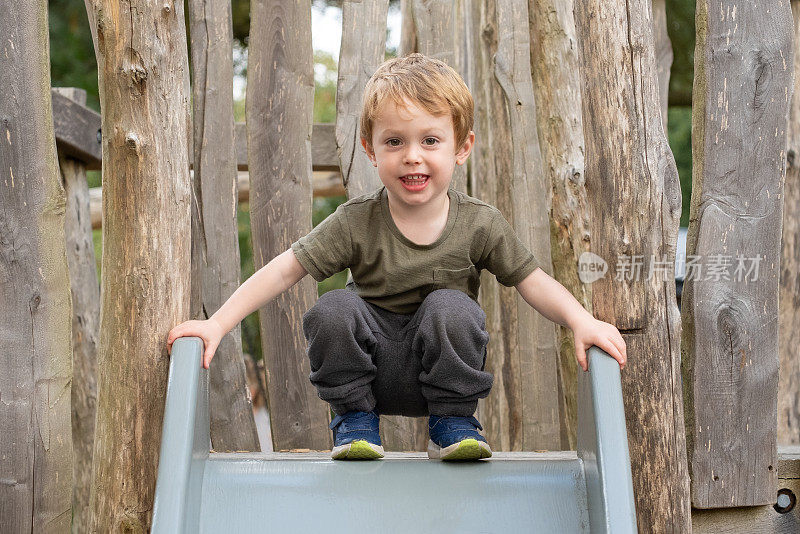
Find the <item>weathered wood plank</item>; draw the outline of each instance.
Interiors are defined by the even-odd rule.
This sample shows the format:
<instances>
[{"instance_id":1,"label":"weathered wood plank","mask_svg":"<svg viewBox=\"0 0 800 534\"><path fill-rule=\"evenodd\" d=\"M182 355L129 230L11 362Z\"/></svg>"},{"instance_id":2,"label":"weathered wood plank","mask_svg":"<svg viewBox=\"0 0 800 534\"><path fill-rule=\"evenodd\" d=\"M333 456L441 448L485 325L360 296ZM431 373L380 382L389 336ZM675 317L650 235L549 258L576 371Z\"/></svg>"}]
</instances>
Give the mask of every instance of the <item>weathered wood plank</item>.
<instances>
[{"instance_id":1,"label":"weathered wood plank","mask_svg":"<svg viewBox=\"0 0 800 534\"><path fill-rule=\"evenodd\" d=\"M103 238L101 314L98 372L98 397L91 499L91 532L147 532L151 521L168 370L167 331L189 317L190 281L190 182L187 150L189 131L188 56L182 2L93 0L92 7L97 22L100 105L103 111Z\"/></svg>"},{"instance_id":2,"label":"weathered wood plank","mask_svg":"<svg viewBox=\"0 0 800 534\"><path fill-rule=\"evenodd\" d=\"M0 130L0 308L0 446L0 532L69 532L71 519L71 489L73 466L70 410L71 352L71 309L64 226L65 194L58 175L50 93L47 1L37 1L4 3L0 15Z\"/></svg>"},{"instance_id":3,"label":"weathered wood plank","mask_svg":"<svg viewBox=\"0 0 800 534\"><path fill-rule=\"evenodd\" d=\"M795 74L794 90L792 95L787 133L787 166L783 198L782 244L781 253L779 299L779 357L780 361L778 395L778 419L777 440L779 444L791 444L800 445L800 356L797 351L800 346L800 210L800 75ZM792 0L791 5L794 23L794 36L800 36L800 1ZM800 72L800 38L796 37L793 43L794 73Z\"/></svg>"},{"instance_id":4,"label":"weathered wood plank","mask_svg":"<svg viewBox=\"0 0 800 534\"><path fill-rule=\"evenodd\" d=\"M73 344L72 363L73 371L71 393L72 419L72 438L74 451L72 505L72 532L79 534L87 531L89 524L89 505L97 394L96 374L100 300L100 293L89 213L90 205L85 164L60 153L59 162L61 181L66 194L65 223L66 247L72 303L72 336ZM67 88L53 88L53 90L84 106L87 94L83 89Z\"/></svg>"},{"instance_id":5,"label":"weathered wood plank","mask_svg":"<svg viewBox=\"0 0 800 534\"><path fill-rule=\"evenodd\" d=\"M545 270L551 272L549 213L549 184L543 169L539 142L536 133L536 109L532 82L527 1L523 0L500 0L483 3L475 19L482 41L475 49L478 55L476 91L478 95L476 146L484 145L474 154L472 188L474 196L496 206L515 229L519 237L530 249ZM561 447L556 362L558 356L555 325L530 307L514 289L501 286L486 272L482 279L481 304L487 315L487 328L490 334L486 367L495 377L492 394L480 402L480 412L489 441L497 450L556 450Z\"/></svg>"},{"instance_id":6,"label":"weathered wood plank","mask_svg":"<svg viewBox=\"0 0 800 534\"><path fill-rule=\"evenodd\" d=\"M401 22L400 39L398 53L398 57L403 57L417 51L416 32L414 25L413 10L413 4L414 0L400 0Z\"/></svg>"},{"instance_id":7,"label":"weathered wood plank","mask_svg":"<svg viewBox=\"0 0 800 534\"><path fill-rule=\"evenodd\" d=\"M100 135L101 125L101 118L99 114L84 105L58 93L57 89L52 89L53 123L59 153L77 160L83 162L88 170L99 170L101 166L102 150Z\"/></svg>"},{"instance_id":8,"label":"weathered wood plank","mask_svg":"<svg viewBox=\"0 0 800 534\"><path fill-rule=\"evenodd\" d=\"M787 118L792 88L792 18L788 0L775 0L754 4L744 1L701 0L697 4L697 41L693 98L693 190L686 254L702 257L705 271L699 276L687 277L682 295L684 390L692 505L698 508L749 506L773 503L775 497L778 371L778 296L783 183L785 172Z\"/></svg>"},{"instance_id":9,"label":"weathered wood plank","mask_svg":"<svg viewBox=\"0 0 800 534\"><path fill-rule=\"evenodd\" d=\"M188 4L191 42L192 68L194 155L192 218L192 318L204 320L215 313L240 285L240 259L237 225L237 170L234 148L232 35L231 4L223 0L190 0ZM261 451L247 385L241 339L241 325L236 325L220 342L209 369L209 391L210 435L212 448L217 451Z\"/></svg>"},{"instance_id":10,"label":"weathered wood plank","mask_svg":"<svg viewBox=\"0 0 800 534\"><path fill-rule=\"evenodd\" d=\"M680 384L680 322L675 296L674 265L681 201L678 173L660 119L658 85L649 0L576 0L574 12L580 61L583 127L586 148L585 173L590 208L592 251L610 264L608 274L592 283L592 306L595 316L618 326L626 342L629 359L622 377L638 525L641 532L689 532L691 527L689 492ZM648 259L640 274L624 268L626 258L632 261L634 254Z\"/></svg>"},{"instance_id":11,"label":"weathered wood plank","mask_svg":"<svg viewBox=\"0 0 800 534\"><path fill-rule=\"evenodd\" d=\"M531 42L531 65L537 112L537 128L547 180L552 190L552 204L550 222L553 264L553 276L591 313L591 284L582 282L578 270L580 255L590 250L589 208L584 175L584 143L583 139L579 68L572 0L528 0ZM566 450L574 450L576 446L577 408L577 366L573 334L568 328L558 326L559 342L558 376L561 447Z\"/></svg>"},{"instance_id":12,"label":"weathered wood plank","mask_svg":"<svg viewBox=\"0 0 800 534\"><path fill-rule=\"evenodd\" d=\"M259 269L274 257L288 249L293 241L311 230L312 114L314 85L311 40L311 0L252 0L251 5L251 31L249 49L248 89L246 107L251 187L250 212L255 269ZM261 336L266 368L272 433L275 450L299 448L325 449L331 447L331 434L328 428L329 412L327 405L319 399L309 380L310 364L305 354L306 343L302 330L302 316L316 300L316 282L309 276L259 310Z\"/></svg>"}]
</instances>

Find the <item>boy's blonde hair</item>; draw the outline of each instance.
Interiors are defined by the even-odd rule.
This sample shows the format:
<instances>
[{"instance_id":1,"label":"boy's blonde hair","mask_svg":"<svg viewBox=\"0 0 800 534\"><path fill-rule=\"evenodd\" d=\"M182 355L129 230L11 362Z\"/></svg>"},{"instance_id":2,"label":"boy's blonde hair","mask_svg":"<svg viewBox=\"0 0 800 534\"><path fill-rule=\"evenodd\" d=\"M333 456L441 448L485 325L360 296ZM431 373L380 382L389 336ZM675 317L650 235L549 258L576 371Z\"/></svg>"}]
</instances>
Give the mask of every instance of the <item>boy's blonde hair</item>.
<instances>
[{"instance_id":1,"label":"boy's blonde hair","mask_svg":"<svg viewBox=\"0 0 800 534\"><path fill-rule=\"evenodd\" d=\"M372 146L373 123L387 99L391 98L398 107L405 107L405 100L412 102L432 115L439 116L450 113L453 123L457 150L464 144L473 125L474 105L471 93L458 73L444 62L418 53L413 53L404 57L387 60L379 67L366 84L360 121L360 135Z\"/></svg>"}]
</instances>

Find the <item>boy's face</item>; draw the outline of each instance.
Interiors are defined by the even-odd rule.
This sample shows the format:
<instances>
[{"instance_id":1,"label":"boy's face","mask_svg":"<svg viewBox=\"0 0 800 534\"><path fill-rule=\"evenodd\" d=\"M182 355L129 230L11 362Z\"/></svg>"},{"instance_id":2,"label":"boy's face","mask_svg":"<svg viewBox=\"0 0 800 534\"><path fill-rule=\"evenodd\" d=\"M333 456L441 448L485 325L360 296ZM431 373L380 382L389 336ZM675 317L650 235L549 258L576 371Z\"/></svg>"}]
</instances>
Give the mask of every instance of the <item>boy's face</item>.
<instances>
[{"instance_id":1,"label":"boy's face","mask_svg":"<svg viewBox=\"0 0 800 534\"><path fill-rule=\"evenodd\" d=\"M474 133L470 132L465 144L457 149L454 129L451 115L434 116L412 102L406 102L407 107L399 106L389 99L374 121L371 147L362 137L362 143L370 159L378 169L379 177L387 189L390 200L394 203L404 204L409 207L422 205L439 200L446 194L456 165L462 165L468 157L474 142Z\"/></svg>"}]
</instances>

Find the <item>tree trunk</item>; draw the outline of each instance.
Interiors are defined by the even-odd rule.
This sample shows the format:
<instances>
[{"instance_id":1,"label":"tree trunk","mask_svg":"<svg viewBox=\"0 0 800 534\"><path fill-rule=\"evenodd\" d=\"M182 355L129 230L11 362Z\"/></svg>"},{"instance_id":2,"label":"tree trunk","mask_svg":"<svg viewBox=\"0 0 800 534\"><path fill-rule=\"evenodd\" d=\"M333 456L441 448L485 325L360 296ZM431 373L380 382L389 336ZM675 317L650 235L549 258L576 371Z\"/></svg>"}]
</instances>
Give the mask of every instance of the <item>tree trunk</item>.
<instances>
[{"instance_id":1,"label":"tree trunk","mask_svg":"<svg viewBox=\"0 0 800 534\"><path fill-rule=\"evenodd\" d=\"M71 392L72 414L72 436L74 455L72 509L72 532L78 534L86 532L89 526L89 504L97 393L96 377L100 295L91 225L89 193L84 162L59 154L61 181L66 193L65 228L67 257L71 290L72 304L73 375ZM85 106L86 93L83 89L59 88L54 90Z\"/></svg>"},{"instance_id":2,"label":"tree trunk","mask_svg":"<svg viewBox=\"0 0 800 534\"><path fill-rule=\"evenodd\" d=\"M551 271L549 214L550 186L544 173L536 128L536 108L532 86L527 2L523 0L500 0L482 3L474 19L483 42L477 47L476 90L477 97L476 152L472 167L472 190L475 196L497 207L512 225L546 271ZM494 376L493 390L490 396L480 402L480 414L489 441L497 450L557 450L561 449L556 363L558 356L555 325L530 307L514 288L501 287L489 272L482 275L481 304L487 315L487 328L490 334L486 367Z\"/></svg>"},{"instance_id":3,"label":"tree trunk","mask_svg":"<svg viewBox=\"0 0 800 534\"><path fill-rule=\"evenodd\" d=\"M667 30L666 5L666 0L652 0L653 28L654 41L658 83L659 98L663 128L665 133L668 132L667 126L668 122L668 98L669 92L670 72L673 59L672 45Z\"/></svg>"},{"instance_id":4,"label":"tree trunk","mask_svg":"<svg viewBox=\"0 0 800 534\"><path fill-rule=\"evenodd\" d=\"M773 504L776 497L777 474L778 314L778 298L783 185L785 176L787 119L792 88L792 18L788 0L761 2L702 0L697 3L697 39L693 96L693 189L686 255L698 255L703 272L687 272L682 300L684 388L692 505L698 508L731 507Z\"/></svg>"},{"instance_id":5,"label":"tree trunk","mask_svg":"<svg viewBox=\"0 0 800 534\"><path fill-rule=\"evenodd\" d=\"M249 206L253 239L254 265L258 269L289 248L292 242L311 230L312 185L311 142L314 85L311 40L311 1L269 0L252 0L251 5L251 27L246 108L248 131L248 155L251 185ZM275 451L300 448L330 449L332 441L328 427L329 411L309 382L310 364L305 353L306 344L302 329L302 315L313 305L316 295L316 281L307 276L292 288L277 297L260 310L260 325L266 370L272 434Z\"/></svg>"},{"instance_id":6,"label":"tree trunk","mask_svg":"<svg viewBox=\"0 0 800 534\"><path fill-rule=\"evenodd\" d=\"M581 255L590 250L589 208L584 176L584 148L579 69L572 1L529 0L529 9L531 44L531 64L537 111L537 128L547 180L552 190L552 213L550 219L550 236L552 248L554 277L562 283L587 310L591 312L591 284L582 282L577 269ZM560 418L561 449L575 451L577 419L577 366L573 334L568 328L559 326L558 394Z\"/></svg>"},{"instance_id":7,"label":"tree trunk","mask_svg":"<svg viewBox=\"0 0 800 534\"><path fill-rule=\"evenodd\" d=\"M787 141L787 164L783 200L782 250L780 268L779 311L779 351L780 359L778 405L778 443L784 445L800 445L800 357L797 352L800 345L800 281L800 88L800 77L796 74L791 101ZM793 16L795 41L793 45L794 73L800 72L800 9L800 1L792 0L791 7Z\"/></svg>"},{"instance_id":8,"label":"tree trunk","mask_svg":"<svg viewBox=\"0 0 800 534\"><path fill-rule=\"evenodd\" d=\"M68 532L71 520L71 488L73 465L70 407L71 357L71 308L64 228L65 194L58 175L50 91L47 2L5 2L0 12L0 73L0 249L0 424L0 532Z\"/></svg>"},{"instance_id":9,"label":"tree trunk","mask_svg":"<svg viewBox=\"0 0 800 534\"><path fill-rule=\"evenodd\" d=\"M190 274L190 185L187 149L189 126L188 64L182 2L145 2L137 0L122 4L109 0L96 0L93 5L97 22L99 82L103 138L103 249L101 279L100 356L98 360L98 396L91 503L91 532L143 532L150 528L168 369L167 334L172 327L189 318Z\"/></svg>"},{"instance_id":10,"label":"tree trunk","mask_svg":"<svg viewBox=\"0 0 800 534\"><path fill-rule=\"evenodd\" d=\"M192 318L206 319L218 310L240 285L240 260L237 223L237 165L234 149L232 37L231 4L220 0L189 0L192 62L194 122L194 157L192 217ZM217 451L261 451L245 373L241 339L241 326L237 326L222 339L209 369L210 425L212 448Z\"/></svg>"},{"instance_id":11,"label":"tree trunk","mask_svg":"<svg viewBox=\"0 0 800 534\"><path fill-rule=\"evenodd\" d=\"M692 532L680 384L680 321L675 297L674 262L681 203L679 181L676 166L660 121L658 88L649 0L576 0L574 13L580 53L582 104L586 150L585 170L587 192L591 208L592 252L600 256L596 263L616 263L615 267L592 284L592 303L594 316L617 326L626 341L629 360L622 377L638 526L641 532Z\"/></svg>"}]
</instances>

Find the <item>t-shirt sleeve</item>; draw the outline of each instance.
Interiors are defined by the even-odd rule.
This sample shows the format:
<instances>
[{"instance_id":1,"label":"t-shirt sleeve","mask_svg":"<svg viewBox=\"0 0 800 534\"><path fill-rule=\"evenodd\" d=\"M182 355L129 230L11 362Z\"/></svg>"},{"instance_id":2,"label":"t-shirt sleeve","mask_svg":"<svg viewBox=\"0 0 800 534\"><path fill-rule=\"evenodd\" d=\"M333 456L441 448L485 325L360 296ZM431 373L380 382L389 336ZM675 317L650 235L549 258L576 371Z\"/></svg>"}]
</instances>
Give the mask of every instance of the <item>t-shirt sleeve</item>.
<instances>
[{"instance_id":1,"label":"t-shirt sleeve","mask_svg":"<svg viewBox=\"0 0 800 534\"><path fill-rule=\"evenodd\" d=\"M523 280L540 265L530 250L519 238L513 228L507 221L499 210L496 210L491 225L488 238L482 254L481 265L495 275L499 283L507 287L514 286Z\"/></svg>"},{"instance_id":2,"label":"t-shirt sleeve","mask_svg":"<svg viewBox=\"0 0 800 534\"><path fill-rule=\"evenodd\" d=\"M298 261L312 276L317 281L322 281L350 266L352 258L352 245L350 229L343 203L334 212L321 222L309 233L293 243L291 247Z\"/></svg>"}]
</instances>

